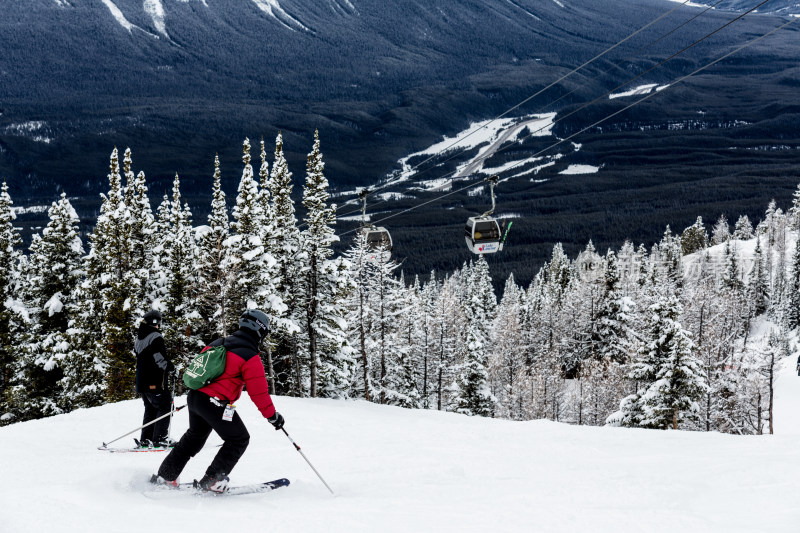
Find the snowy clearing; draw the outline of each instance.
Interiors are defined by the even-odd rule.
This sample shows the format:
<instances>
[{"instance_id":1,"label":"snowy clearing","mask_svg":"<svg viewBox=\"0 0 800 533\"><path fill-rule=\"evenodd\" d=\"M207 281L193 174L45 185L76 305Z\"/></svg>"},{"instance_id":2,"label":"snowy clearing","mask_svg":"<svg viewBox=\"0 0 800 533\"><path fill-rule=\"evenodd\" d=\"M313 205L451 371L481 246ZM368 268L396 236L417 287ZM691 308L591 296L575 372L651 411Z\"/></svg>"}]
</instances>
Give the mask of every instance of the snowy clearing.
<instances>
[{"instance_id":1,"label":"snowy clearing","mask_svg":"<svg viewBox=\"0 0 800 533\"><path fill-rule=\"evenodd\" d=\"M569 175L590 174L599 172L599 167L590 165L577 164L573 164L568 166L568 168L558 173L564 175Z\"/></svg>"},{"instance_id":2,"label":"snowy clearing","mask_svg":"<svg viewBox=\"0 0 800 533\"><path fill-rule=\"evenodd\" d=\"M648 94L654 91L657 92L662 90L668 87L668 85L660 86L656 84L646 84L634 88L628 91L613 94L609 95L609 99L612 99L624 97L644 95Z\"/></svg>"},{"instance_id":3,"label":"snowy clearing","mask_svg":"<svg viewBox=\"0 0 800 533\"><path fill-rule=\"evenodd\" d=\"M680 531L728 532L733 531L788 532L797 530L800 465L800 416L800 382L791 360L785 360L777 381L776 435L742 437L722 434L572 426L548 421L517 422L376 405L364 402L276 397L274 402L287 421L286 429L337 494L332 497L285 437L265 422L247 397L237 405L251 434L251 445L230 478L237 485L287 476L293 485L268 494L215 498L175 492L152 493L147 480L163 459L163 454L112 454L94 449L104 440L110 440L137 426L143 410L138 399L0 428L0 454L4 475L15 482L1 484L0 497L5 503L1 530L8 533L109 531L138 533L151 530L154 524L166 531L207 530L209 524L225 524L227 529L279 532L322 531L330 532L499 531L669 532ZM186 466L182 481L201 477L221 441L213 434L204 450ZM185 410L175 414L175 430L179 436L188 425ZM131 436L113 445L132 445Z\"/></svg>"}]
</instances>

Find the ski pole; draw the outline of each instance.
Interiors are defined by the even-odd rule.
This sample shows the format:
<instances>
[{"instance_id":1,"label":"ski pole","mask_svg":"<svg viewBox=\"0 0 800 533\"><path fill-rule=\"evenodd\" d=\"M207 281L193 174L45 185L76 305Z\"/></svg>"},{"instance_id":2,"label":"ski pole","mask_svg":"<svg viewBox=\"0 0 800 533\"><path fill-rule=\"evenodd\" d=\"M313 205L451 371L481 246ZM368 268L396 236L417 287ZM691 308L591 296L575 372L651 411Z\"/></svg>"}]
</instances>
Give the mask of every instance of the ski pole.
<instances>
[{"instance_id":1,"label":"ski pole","mask_svg":"<svg viewBox=\"0 0 800 533\"><path fill-rule=\"evenodd\" d=\"M172 416L176 412L174 399L176 382L177 380L177 374L173 373L172 378L171 402L170 417L170 422L168 426L167 441L171 441L171 430Z\"/></svg>"},{"instance_id":2,"label":"ski pole","mask_svg":"<svg viewBox=\"0 0 800 533\"><path fill-rule=\"evenodd\" d=\"M124 434L119 437L108 442L103 442L101 447L106 447L110 444L146 427L168 416L170 416L175 412L179 411L187 405L183 405L174 409L174 411L171 411L141 426L136 428L129 432Z\"/></svg>"},{"instance_id":3,"label":"ski pole","mask_svg":"<svg viewBox=\"0 0 800 533\"><path fill-rule=\"evenodd\" d=\"M283 432L291 442L297 450L309 465L311 468L331 493L333 495L335 495L333 491L314 467L302 451L300 447L289 435L287 431L283 428L281 428Z\"/></svg>"}]
</instances>

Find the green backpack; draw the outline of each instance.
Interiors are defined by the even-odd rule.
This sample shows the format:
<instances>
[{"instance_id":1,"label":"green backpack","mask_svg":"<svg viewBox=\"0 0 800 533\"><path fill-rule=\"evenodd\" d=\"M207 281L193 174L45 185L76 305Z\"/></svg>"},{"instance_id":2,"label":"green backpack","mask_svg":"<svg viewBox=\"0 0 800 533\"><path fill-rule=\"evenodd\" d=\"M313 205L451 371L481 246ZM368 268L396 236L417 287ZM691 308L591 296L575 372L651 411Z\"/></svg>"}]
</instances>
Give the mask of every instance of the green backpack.
<instances>
[{"instance_id":1,"label":"green backpack","mask_svg":"<svg viewBox=\"0 0 800 533\"><path fill-rule=\"evenodd\" d=\"M211 348L195 356L190 363L184 372L183 377L184 384L189 388L195 390L199 389L207 385L223 374L226 364L226 358L227 350L223 344Z\"/></svg>"}]
</instances>

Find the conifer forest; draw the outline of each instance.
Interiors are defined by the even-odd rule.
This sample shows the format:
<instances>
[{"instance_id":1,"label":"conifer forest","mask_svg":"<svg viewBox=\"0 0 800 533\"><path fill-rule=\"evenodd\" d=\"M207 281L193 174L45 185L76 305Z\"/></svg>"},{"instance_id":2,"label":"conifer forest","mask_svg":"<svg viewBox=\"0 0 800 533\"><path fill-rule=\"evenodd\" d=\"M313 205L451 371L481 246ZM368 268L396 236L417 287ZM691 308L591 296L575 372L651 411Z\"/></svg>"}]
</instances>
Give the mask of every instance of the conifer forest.
<instances>
[{"instance_id":1,"label":"conifer forest","mask_svg":"<svg viewBox=\"0 0 800 533\"><path fill-rule=\"evenodd\" d=\"M712 225L700 220L684 229L666 227L660 242L650 248L627 241L617 250L596 250L590 241L577 257L569 258L559 243L528 287L519 286L509 275L501 295L495 294L487 261L480 254L457 270L408 279L388 250L371 248L360 232L336 235L336 208L329 195L319 136L315 134L302 183L289 170L280 133L268 154L263 139L257 154L247 139L243 142L241 178L235 200L222 192L219 159L210 167L212 202L208 220L194 221L176 174L171 195L152 203L144 172L135 173L131 151L111 152L107 191L92 232L83 240L78 230L78 217L65 194L49 208L49 222L24 250L5 182L0 197L0 423L5 425L134 398L134 334L143 315L150 309L161 310L167 351L179 370L211 340L231 333L245 308L261 308L271 317L270 332L260 349L272 393L280 395L353 399L419 409L445 410L471 415L519 420L548 419L582 425L613 425L748 434L772 432L772 379L778 361L789 352L789 338L800 323L800 188L791 206L768 205L760 222L741 216L732 225L724 214ZM302 209L295 209L294 186L302 187ZM350 241L341 255L332 250L339 239ZM178 378L175 393L185 392Z\"/></svg>"}]
</instances>

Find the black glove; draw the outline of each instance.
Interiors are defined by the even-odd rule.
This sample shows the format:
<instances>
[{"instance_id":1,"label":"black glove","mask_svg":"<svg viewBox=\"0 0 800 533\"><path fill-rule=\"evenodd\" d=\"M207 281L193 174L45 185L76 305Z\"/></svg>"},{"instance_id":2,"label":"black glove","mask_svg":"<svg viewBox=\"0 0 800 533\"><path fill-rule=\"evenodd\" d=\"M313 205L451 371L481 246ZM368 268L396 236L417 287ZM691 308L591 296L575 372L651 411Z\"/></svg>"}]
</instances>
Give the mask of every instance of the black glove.
<instances>
[{"instance_id":1,"label":"black glove","mask_svg":"<svg viewBox=\"0 0 800 533\"><path fill-rule=\"evenodd\" d=\"M170 361L167 361L167 364L166 371L171 374L175 374L176 372L176 368L174 364Z\"/></svg>"},{"instance_id":2,"label":"black glove","mask_svg":"<svg viewBox=\"0 0 800 533\"><path fill-rule=\"evenodd\" d=\"M282 415L276 411L275 414L267 419L269 423L273 425L276 430L281 430L284 425L284 419Z\"/></svg>"}]
</instances>

